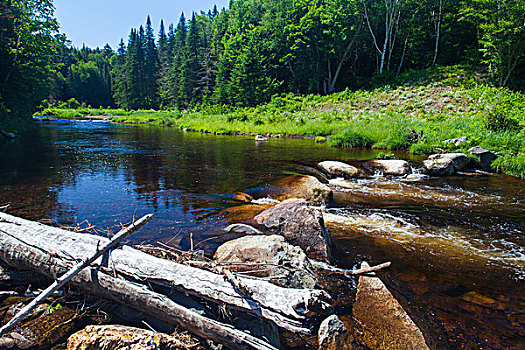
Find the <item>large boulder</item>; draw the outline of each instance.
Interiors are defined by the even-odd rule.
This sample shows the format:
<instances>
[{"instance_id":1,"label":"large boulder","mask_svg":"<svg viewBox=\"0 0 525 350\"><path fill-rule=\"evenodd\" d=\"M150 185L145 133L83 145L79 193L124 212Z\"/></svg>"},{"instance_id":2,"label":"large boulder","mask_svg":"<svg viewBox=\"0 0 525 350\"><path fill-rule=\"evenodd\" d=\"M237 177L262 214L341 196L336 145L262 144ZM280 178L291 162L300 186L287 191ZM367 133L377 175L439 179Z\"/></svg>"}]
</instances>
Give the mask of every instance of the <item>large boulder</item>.
<instances>
[{"instance_id":1,"label":"large boulder","mask_svg":"<svg viewBox=\"0 0 525 350\"><path fill-rule=\"evenodd\" d=\"M355 302L353 306L353 314L354 318L362 327L362 343L372 349L393 349L424 350L429 349L421 331L386 287L374 273L360 276ZM362 268L369 267L367 263L363 261Z\"/></svg>"},{"instance_id":2,"label":"large boulder","mask_svg":"<svg viewBox=\"0 0 525 350\"><path fill-rule=\"evenodd\" d=\"M485 170L491 170L491 168L492 162L498 158L498 154L494 152L484 149L480 147L472 147L469 151L470 154L478 157L481 168Z\"/></svg>"},{"instance_id":3,"label":"large boulder","mask_svg":"<svg viewBox=\"0 0 525 350\"><path fill-rule=\"evenodd\" d=\"M401 160L371 160L373 161L366 162L363 166L371 170L376 170L381 171L385 175L402 176L406 175L410 173L410 165L407 161Z\"/></svg>"},{"instance_id":4,"label":"large boulder","mask_svg":"<svg viewBox=\"0 0 525 350\"><path fill-rule=\"evenodd\" d=\"M289 199L273 207L266 210L255 217L254 221L266 229L273 230L284 236L287 241L293 245L301 247L306 253L308 257L314 259L322 261L330 261L331 257L330 246L330 237L324 223L323 215L320 209L309 206L307 202L303 199Z\"/></svg>"},{"instance_id":5,"label":"large boulder","mask_svg":"<svg viewBox=\"0 0 525 350\"><path fill-rule=\"evenodd\" d=\"M336 161L324 161L319 163L318 162L318 167L329 174L334 177L342 177L347 179L354 177L358 174L358 169L348 164L342 162Z\"/></svg>"},{"instance_id":6,"label":"large boulder","mask_svg":"<svg viewBox=\"0 0 525 350\"><path fill-rule=\"evenodd\" d=\"M428 159L423 162L424 167L427 174L431 176L448 176L454 174L454 165L452 160L447 158L439 158L437 159Z\"/></svg>"},{"instance_id":7,"label":"large boulder","mask_svg":"<svg viewBox=\"0 0 525 350\"><path fill-rule=\"evenodd\" d=\"M354 348L352 344L354 339L352 335L348 331L344 324L338 316L332 315L323 321L320 326L318 334L318 341L320 350L350 350Z\"/></svg>"},{"instance_id":8,"label":"large boulder","mask_svg":"<svg viewBox=\"0 0 525 350\"><path fill-rule=\"evenodd\" d=\"M467 155L462 153L446 153L444 154L435 154L428 157L429 160L445 159L449 159L452 161L453 165L454 171L461 171L463 170L469 165L470 161Z\"/></svg>"},{"instance_id":9,"label":"large boulder","mask_svg":"<svg viewBox=\"0 0 525 350\"><path fill-rule=\"evenodd\" d=\"M292 175L278 181L274 190L274 195L277 199L282 200L293 198L298 198L305 199L310 205L321 205L329 203L333 197L333 192L328 186L322 183L316 177L305 175Z\"/></svg>"},{"instance_id":10,"label":"large boulder","mask_svg":"<svg viewBox=\"0 0 525 350\"><path fill-rule=\"evenodd\" d=\"M107 325L103 326L89 326L82 330L72 335L67 342L67 350L153 350L186 349L193 344L183 344L179 338L163 334L136 328L112 325Z\"/></svg>"},{"instance_id":11,"label":"large boulder","mask_svg":"<svg viewBox=\"0 0 525 350\"><path fill-rule=\"evenodd\" d=\"M247 236L226 242L218 248L215 254L215 260L222 263L246 263L246 265L236 265L226 266L233 271L258 271L254 275L258 277L270 277L270 281L281 286L291 288L314 288L317 283L311 263L302 249L287 243L284 237L279 235L262 236L257 235L255 236Z\"/></svg>"}]
</instances>

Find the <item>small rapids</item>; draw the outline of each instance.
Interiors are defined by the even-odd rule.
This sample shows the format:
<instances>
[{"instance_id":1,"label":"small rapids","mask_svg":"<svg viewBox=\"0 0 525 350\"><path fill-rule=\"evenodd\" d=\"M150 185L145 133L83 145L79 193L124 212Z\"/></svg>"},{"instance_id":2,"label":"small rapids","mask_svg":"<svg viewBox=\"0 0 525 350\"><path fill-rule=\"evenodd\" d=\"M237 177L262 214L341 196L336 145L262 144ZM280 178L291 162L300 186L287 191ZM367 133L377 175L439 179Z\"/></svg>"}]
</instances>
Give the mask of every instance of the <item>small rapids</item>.
<instances>
[{"instance_id":1,"label":"small rapids","mask_svg":"<svg viewBox=\"0 0 525 350\"><path fill-rule=\"evenodd\" d=\"M502 209L514 209L518 208L525 209L525 198L504 198L498 194L487 194L452 186L446 183L439 183L435 185L427 184L427 181L423 182L408 181L404 179L393 179L386 177L377 176L370 179L359 179L350 181L339 178L330 180L330 184L338 193L342 201L369 203L375 201L387 203L393 201L408 204L429 205L441 207L447 207L471 209L481 209L485 208L501 210Z\"/></svg>"},{"instance_id":2,"label":"small rapids","mask_svg":"<svg viewBox=\"0 0 525 350\"><path fill-rule=\"evenodd\" d=\"M431 254L440 256L441 258L466 260L486 264L490 263L504 266L514 269L520 279L525 279L525 274L523 270L525 266L525 248L507 237L492 239L482 237L491 237L489 232L478 232L474 235L469 227L455 226L438 227L431 225L422 225L417 222L419 218L413 217L408 219L400 215L396 215L384 210L357 211L345 208L325 209L324 220L330 226L336 226L360 235L387 240L402 245L406 250L423 249ZM336 229L332 234L338 234Z\"/></svg>"}]
</instances>

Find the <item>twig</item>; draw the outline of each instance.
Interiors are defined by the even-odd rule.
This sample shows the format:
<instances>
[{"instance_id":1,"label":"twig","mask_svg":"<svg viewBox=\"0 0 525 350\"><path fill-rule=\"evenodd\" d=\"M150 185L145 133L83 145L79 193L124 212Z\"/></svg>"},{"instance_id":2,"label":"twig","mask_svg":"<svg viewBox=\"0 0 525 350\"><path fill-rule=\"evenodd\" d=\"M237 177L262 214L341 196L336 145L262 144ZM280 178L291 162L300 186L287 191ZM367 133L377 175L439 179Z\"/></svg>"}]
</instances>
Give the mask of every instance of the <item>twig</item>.
<instances>
[{"instance_id":1,"label":"twig","mask_svg":"<svg viewBox=\"0 0 525 350\"><path fill-rule=\"evenodd\" d=\"M345 275L357 275L364 274L376 271L381 270L390 266L391 266L391 262L387 262L382 264L370 267L357 269L358 270L351 270L341 269L327 264L319 261L311 260L311 262L314 267L322 269L328 271Z\"/></svg>"},{"instance_id":2,"label":"twig","mask_svg":"<svg viewBox=\"0 0 525 350\"><path fill-rule=\"evenodd\" d=\"M11 329L25 316L35 307L39 304L46 298L64 285L76 275L91 264L101 256L108 252L111 249L115 247L128 236L148 222L153 216L152 214L148 214L126 228L117 233L111 240L102 247L97 250L95 254L76 265L68 272L58 279L38 296L15 315L7 324L0 328L0 334L3 334Z\"/></svg>"}]
</instances>

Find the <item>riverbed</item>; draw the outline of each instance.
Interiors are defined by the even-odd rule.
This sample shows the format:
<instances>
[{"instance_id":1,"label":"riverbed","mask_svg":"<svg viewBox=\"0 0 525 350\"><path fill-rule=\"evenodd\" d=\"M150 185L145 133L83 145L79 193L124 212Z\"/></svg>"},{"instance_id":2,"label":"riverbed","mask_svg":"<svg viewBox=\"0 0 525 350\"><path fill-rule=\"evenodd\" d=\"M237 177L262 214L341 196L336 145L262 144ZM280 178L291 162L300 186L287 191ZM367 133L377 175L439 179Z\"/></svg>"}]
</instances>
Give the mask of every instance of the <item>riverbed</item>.
<instances>
[{"instance_id":1,"label":"riverbed","mask_svg":"<svg viewBox=\"0 0 525 350\"><path fill-rule=\"evenodd\" d=\"M181 132L170 128L118 125L102 121L44 121L24 137L0 146L0 205L9 204L8 213L28 219L73 226L80 224L116 229L136 216L153 213L155 218L139 232L131 237L128 243L163 243L187 250L191 244L211 255L218 244L231 238L220 230L229 223L222 211L240 205L231 195L239 190L257 196L275 181L292 174L299 174L322 160L338 160L353 163L376 158L380 150L354 150L333 148L310 140L274 139L257 143L250 136L228 136ZM329 184L335 191L334 203L323 209L326 223L333 240L336 266L343 268L354 268L364 259L374 264L392 260L392 267L379 275L424 332L433 349L522 349L525 345L525 181L504 175L465 174L442 179L434 178L419 182L383 176L349 181L334 180ZM417 165L421 157L397 154ZM338 310L343 316L349 311L342 302Z\"/></svg>"}]
</instances>

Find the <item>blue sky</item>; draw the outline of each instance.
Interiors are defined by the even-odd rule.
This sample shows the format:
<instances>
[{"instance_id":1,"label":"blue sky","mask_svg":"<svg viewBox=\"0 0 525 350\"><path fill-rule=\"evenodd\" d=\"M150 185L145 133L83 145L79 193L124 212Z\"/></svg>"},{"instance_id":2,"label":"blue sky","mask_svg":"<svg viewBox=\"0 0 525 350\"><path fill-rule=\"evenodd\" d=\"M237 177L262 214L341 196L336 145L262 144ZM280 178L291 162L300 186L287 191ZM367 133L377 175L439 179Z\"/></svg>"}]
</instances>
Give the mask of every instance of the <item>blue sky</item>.
<instances>
[{"instance_id":1,"label":"blue sky","mask_svg":"<svg viewBox=\"0 0 525 350\"><path fill-rule=\"evenodd\" d=\"M81 48L83 44L93 48L102 47L108 42L115 50L122 37L126 42L131 28L137 28L146 22L147 15L150 15L157 35L160 20L163 19L167 29L169 23L177 23L181 13L183 10L187 18L191 16L192 11L210 10L215 4L220 8L228 6L229 0L129 0L55 0L56 16L61 26L61 32L65 33L74 46Z\"/></svg>"}]
</instances>

